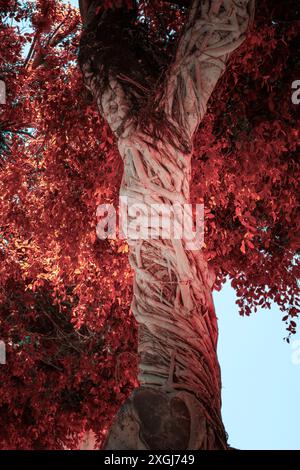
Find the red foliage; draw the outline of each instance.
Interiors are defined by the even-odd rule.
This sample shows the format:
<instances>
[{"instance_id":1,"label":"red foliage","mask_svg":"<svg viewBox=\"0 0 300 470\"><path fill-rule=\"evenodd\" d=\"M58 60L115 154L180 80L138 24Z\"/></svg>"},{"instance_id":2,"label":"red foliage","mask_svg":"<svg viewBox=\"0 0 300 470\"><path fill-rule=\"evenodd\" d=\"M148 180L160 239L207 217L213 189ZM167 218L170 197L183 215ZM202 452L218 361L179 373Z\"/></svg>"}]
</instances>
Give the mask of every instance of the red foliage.
<instances>
[{"instance_id":1,"label":"red foliage","mask_svg":"<svg viewBox=\"0 0 300 470\"><path fill-rule=\"evenodd\" d=\"M136 384L136 334L134 320L129 311L131 292L131 274L127 261L127 245L121 241L98 241L95 235L96 208L99 203L117 203L122 166L112 135L85 92L76 62L80 25L78 12L59 1L17 2L13 0L1 2L1 76L7 87L7 105L1 106L0 141L1 157L0 184L1 188L0 289L1 316L0 337L7 345L7 364L0 366L0 448L74 448L83 429L94 429L100 442L116 409ZM284 310L289 333L295 332L299 304L297 300L299 271L297 252L299 248L299 209L297 203L297 184L299 177L299 107L291 103L291 82L300 78L299 45L299 23L293 1L285 2L285 9L274 8L274 2L261 1L257 11L255 28L234 58L214 94L206 117L196 135L194 152L193 201L204 201L206 210L206 254L218 272L217 289L229 275L236 290L241 313L247 315L259 306L268 307L273 300ZM185 11L162 1L144 3L144 12L150 20L150 32L156 39L163 26L178 32ZM21 30L21 18L26 20L27 32ZM24 61L24 48L29 51Z\"/></svg>"}]
</instances>

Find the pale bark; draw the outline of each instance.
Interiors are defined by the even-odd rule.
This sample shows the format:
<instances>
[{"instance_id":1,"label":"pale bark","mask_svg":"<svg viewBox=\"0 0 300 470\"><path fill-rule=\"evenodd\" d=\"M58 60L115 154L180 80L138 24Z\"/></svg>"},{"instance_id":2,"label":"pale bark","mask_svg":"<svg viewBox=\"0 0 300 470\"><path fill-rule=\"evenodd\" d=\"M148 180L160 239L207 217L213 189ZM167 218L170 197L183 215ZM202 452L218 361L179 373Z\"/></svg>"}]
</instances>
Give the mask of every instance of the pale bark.
<instances>
[{"instance_id":1,"label":"pale bark","mask_svg":"<svg viewBox=\"0 0 300 470\"><path fill-rule=\"evenodd\" d=\"M130 263L135 272L132 311L137 321L139 330L139 387L122 407L112 427L106 445L106 449L223 449L228 447L221 415L221 380L216 350L218 332L212 297L213 275L209 269L201 251L187 250L187 238L134 240L129 237ZM166 79L153 98L153 113L161 116L160 129L149 121L144 124L132 110L144 87L139 81L139 70L131 77L120 70L118 74L113 67L104 71L103 65L94 59L103 42L85 40L83 57L81 62L85 83L96 99L101 115L106 119L118 139L118 147L124 163L124 173L120 194L127 197L130 205L142 202L148 209L154 204L188 203L191 174L192 137L197 126L204 115L209 97L224 70L228 55L241 44L253 12L253 1L213 0L202 1L194 0L190 9L186 24L177 48L176 56L166 75ZM87 43L91 54L87 55Z\"/></svg>"}]
</instances>

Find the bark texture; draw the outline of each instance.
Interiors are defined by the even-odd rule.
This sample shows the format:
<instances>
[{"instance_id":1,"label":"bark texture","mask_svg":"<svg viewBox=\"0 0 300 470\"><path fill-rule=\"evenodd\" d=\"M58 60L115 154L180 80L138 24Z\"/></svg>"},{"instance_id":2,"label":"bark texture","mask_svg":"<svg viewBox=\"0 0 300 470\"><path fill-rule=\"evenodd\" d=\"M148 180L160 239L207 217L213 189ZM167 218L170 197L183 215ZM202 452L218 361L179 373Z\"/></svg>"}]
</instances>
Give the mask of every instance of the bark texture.
<instances>
[{"instance_id":1,"label":"bark texture","mask_svg":"<svg viewBox=\"0 0 300 470\"><path fill-rule=\"evenodd\" d=\"M111 10L95 15L94 10L100 2L92 2L84 7L85 33L82 39L80 61L86 85L96 99L100 113L107 120L118 141L118 147L124 163L124 173L120 194L127 197L129 211L132 206L141 202L146 213L155 204L168 205L172 213L174 204L188 204L191 173L192 137L206 110L207 102L219 78L223 72L228 56L243 42L254 9L252 0L193 0L191 4L174 59L161 82L156 82L154 57L146 57L142 44L135 48L136 35L134 18L135 12L122 9ZM129 232L130 263L135 273L132 307L139 329L140 385L120 410L110 431L105 449L227 449L227 440L221 416L221 386L220 371L216 352L218 332L212 296L214 278L200 250L188 250L190 240L185 236L181 239L156 237L138 241ZM147 120L141 118L143 105L150 100L152 105ZM147 219L145 229L154 229ZM129 222L134 222L136 215L132 212Z\"/></svg>"}]
</instances>

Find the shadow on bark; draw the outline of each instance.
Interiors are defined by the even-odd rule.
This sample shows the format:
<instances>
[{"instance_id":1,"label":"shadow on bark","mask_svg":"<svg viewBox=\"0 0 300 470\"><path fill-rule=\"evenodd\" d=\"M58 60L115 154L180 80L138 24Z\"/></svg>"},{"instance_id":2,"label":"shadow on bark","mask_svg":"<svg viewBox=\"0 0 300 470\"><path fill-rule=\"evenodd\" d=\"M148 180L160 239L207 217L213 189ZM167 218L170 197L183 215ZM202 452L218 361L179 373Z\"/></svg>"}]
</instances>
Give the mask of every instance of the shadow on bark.
<instances>
[{"instance_id":1,"label":"shadow on bark","mask_svg":"<svg viewBox=\"0 0 300 470\"><path fill-rule=\"evenodd\" d=\"M216 450L227 449L226 436L221 437L210 425L204 408L192 394L186 392L164 391L144 387L135 390L119 411L110 430L108 437L104 446L104 450L206 450Z\"/></svg>"}]
</instances>

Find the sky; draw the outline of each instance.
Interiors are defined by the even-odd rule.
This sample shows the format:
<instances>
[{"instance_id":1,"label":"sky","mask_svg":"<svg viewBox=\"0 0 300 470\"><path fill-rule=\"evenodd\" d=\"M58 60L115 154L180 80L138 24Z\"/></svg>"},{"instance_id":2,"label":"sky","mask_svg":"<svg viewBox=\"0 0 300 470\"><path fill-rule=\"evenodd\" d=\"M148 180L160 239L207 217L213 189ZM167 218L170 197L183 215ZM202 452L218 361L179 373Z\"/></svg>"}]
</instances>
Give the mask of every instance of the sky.
<instances>
[{"instance_id":1,"label":"sky","mask_svg":"<svg viewBox=\"0 0 300 470\"><path fill-rule=\"evenodd\" d=\"M281 320L283 315L274 304L270 310L260 310L249 317L243 317L239 316L234 290L228 282L221 291L213 293L219 326L219 336L218 353L222 376L222 412L224 424L229 437L229 442L232 447L239 449L300 449L300 333L298 332L289 345L282 339L286 336L285 325ZM77 0L73 0L69 3L78 6Z\"/></svg>"},{"instance_id":2,"label":"sky","mask_svg":"<svg viewBox=\"0 0 300 470\"><path fill-rule=\"evenodd\" d=\"M274 304L270 310L262 309L248 317L241 317L238 313L234 289L227 282L222 291L214 294L215 305L218 318L219 330L219 338L218 353L222 376L222 413L225 427L229 437L230 446L240 449L300 449L300 333L296 334L290 345L283 340L285 333L285 323L281 321L283 314Z\"/></svg>"}]
</instances>

